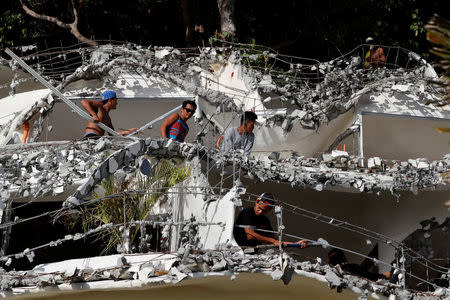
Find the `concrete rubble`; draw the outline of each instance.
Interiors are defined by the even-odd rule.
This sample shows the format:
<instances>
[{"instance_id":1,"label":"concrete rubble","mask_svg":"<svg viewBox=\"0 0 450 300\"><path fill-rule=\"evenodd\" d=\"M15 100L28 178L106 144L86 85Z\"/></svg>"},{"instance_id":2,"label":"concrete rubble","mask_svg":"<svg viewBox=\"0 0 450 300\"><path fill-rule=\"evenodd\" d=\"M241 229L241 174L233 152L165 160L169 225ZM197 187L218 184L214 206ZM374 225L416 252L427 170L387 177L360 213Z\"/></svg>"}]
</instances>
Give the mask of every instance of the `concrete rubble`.
<instances>
[{"instance_id":1,"label":"concrete rubble","mask_svg":"<svg viewBox=\"0 0 450 300\"><path fill-rule=\"evenodd\" d=\"M29 145L11 145L4 147L0 159L0 188L1 198L4 202L9 198L20 198L52 196L57 195L63 192L67 186L78 185L96 169L96 165L105 159L109 153L121 148L130 142L126 140L115 140L113 144L109 139L100 139L99 141L59 142L54 142ZM99 145L104 145L100 148L99 149Z\"/></svg>"},{"instance_id":2,"label":"concrete rubble","mask_svg":"<svg viewBox=\"0 0 450 300\"><path fill-rule=\"evenodd\" d=\"M390 167L378 158L376 160L378 164L368 168L360 166L360 158L348 156L345 152L326 161L318 159L293 156L279 161L273 160L266 156L260 156L256 158L248 158L238 151L224 155L213 149L197 144L179 143L166 140L153 140L149 138L137 141L129 146L114 153L100 164L84 185L80 186L76 192L68 199L68 203L78 204L83 202L89 195L95 185L118 169L128 167L136 160L136 156L130 151L130 147L141 147L133 153L144 155L144 153L152 157L179 157L189 160L198 155L204 159L208 158L216 163L218 169L223 165L230 165L234 163L240 167L243 174L257 181L289 182L292 186L309 186L321 191L324 187L341 186L347 188L354 188L362 192L388 190L394 193L401 190L408 190L415 192L424 188L434 188L445 183L441 175L448 171L450 167L450 155L445 156L443 160L429 162L424 159L411 160L407 162L394 162ZM109 168L114 165L113 171ZM428 167L422 167L426 163Z\"/></svg>"},{"instance_id":3,"label":"concrete rubble","mask_svg":"<svg viewBox=\"0 0 450 300\"><path fill-rule=\"evenodd\" d=\"M361 58L354 56L347 56L321 63L298 64L285 62L283 56L267 51L259 55L285 65L286 72L271 72L267 69L263 71L258 66L258 56L248 55L246 47L200 48L195 55L189 55L171 47L145 47L129 44L120 46L105 45L94 48L82 48L78 50L82 59L81 66L72 72L63 75L56 88L63 90L78 80L100 79L104 85L98 89L92 89L85 87L81 89L66 89L65 96L88 97L97 95L111 84L116 76L124 72L141 76L158 76L173 83L185 91L198 96L217 107L219 112L226 111L241 111L242 107L236 104L232 97L223 92L208 88L203 84L202 77L212 72L221 72L223 66L230 64L239 66L241 77L249 91L256 91L261 95L272 95L264 100L264 105L276 100L291 105L285 114L268 117L265 121L268 127L276 125L288 132L296 121L304 128L315 129L328 122L355 106L363 95L369 93L392 95L398 91L398 86L406 86L401 92L413 96L416 100L424 104L427 100L436 99L439 88L429 84L428 63L416 55L408 54L408 69L400 68L361 69ZM43 113L32 132L32 139L40 134L45 113L52 108L54 101L50 98L42 99L42 107L32 108L33 113L38 109ZM26 111L24 116L17 117L15 123L22 124L32 112ZM0 128L0 137L6 139L10 126ZM11 85L17 85L20 79L15 76ZM17 70L16 63L10 62L12 69ZM139 88L140 83L136 79L135 86L129 88ZM39 63L35 68L40 69Z\"/></svg>"},{"instance_id":4,"label":"concrete rubble","mask_svg":"<svg viewBox=\"0 0 450 300\"><path fill-rule=\"evenodd\" d=\"M239 167L243 175L257 182L283 182L294 186L309 187L319 191L330 188L341 187L362 192L378 192L386 189L396 195L398 191L410 191L416 193L422 189L432 189L446 185L448 180L444 175L450 171L450 154L436 161L418 158L401 161L386 161L378 157L369 158L364 163L360 157L350 156L342 150L323 154L321 158L308 158L294 154L290 158L280 159L280 153L274 152L267 156L247 157L240 151L224 154L199 144L180 143L161 139L113 138L104 137L98 140L85 140L73 142L56 142L4 146L0 155L0 212L4 209L9 201L22 198L52 197L70 191L71 186L78 189L63 202L65 207L76 207L90 198L95 187L112 174L122 178L137 170L151 176L151 167L145 156L157 158L179 158L188 161L198 156L215 164L218 170L233 164ZM356 57L345 57L328 62L311 65L291 64L285 73L269 75L252 66L259 58L248 54L245 49L219 48L200 48L197 56L188 56L176 49L165 47L142 47L134 45L117 46L105 45L94 49L81 49L84 60L82 66L59 82L58 89L62 90L79 79L104 79L102 90L122 70L144 74L155 74L217 106L219 111L242 111L229 95L203 87L200 79L202 71L213 72L217 66L233 63L241 66L243 79L247 87L260 93L274 95L263 101L267 104L275 100L294 105L283 115L275 115L265 120L267 126L277 125L287 132L296 121L304 128L315 129L354 107L365 92L394 94L402 83L408 84L402 92L407 92L427 101L435 91L426 82L426 62L411 55L416 67L409 69L384 69L362 70ZM104 268L75 267L61 272L41 273L36 270L7 272L0 268L0 295L14 295L14 289L34 286L38 288L77 283L89 283L108 280L119 281L157 279L151 282L177 283L185 279L215 273L233 276L245 272L261 272L288 284L294 274L311 277L328 283L329 287L338 291L347 288L362 295L361 299L376 295L402 299L420 299L420 295L404 289L399 285L386 282L373 282L343 273L339 268L333 268L320 262L299 261L271 249L262 254L248 254L228 244L218 246L216 251L200 251L194 219L190 224L182 226L180 245L175 260L169 267L157 261L130 263L126 257L119 257L114 267ZM53 108L53 98L49 95L31 108L17 115L13 122L0 128L0 142L8 141L16 127L39 111L40 117L31 130L31 141L36 141L42 131L46 114ZM319 80L311 85L304 82L294 82L293 78L307 69L312 72L317 72ZM97 95L99 90L67 90L66 95L79 97ZM449 289L438 289L433 293L424 293L429 300L450 297ZM52 242L47 246L56 246L65 241L83 238L78 234ZM14 258L26 257L32 262L35 252L26 249ZM11 86L13 94L20 79L15 75ZM168 237L171 224L167 223L163 229L163 237ZM269 59L275 59L278 55L267 51L262 54ZM16 64L10 63L13 71L17 69ZM420 86L416 90L407 86Z\"/></svg>"},{"instance_id":5,"label":"concrete rubble","mask_svg":"<svg viewBox=\"0 0 450 300\"><path fill-rule=\"evenodd\" d=\"M267 274L275 280L282 280L288 285L292 275L298 275L310 277L328 283L329 287L339 292L347 288L364 296L379 297L379 296L392 297L399 299L442 299L450 295L450 290L443 288L437 290L433 293L429 292L416 293L403 289L399 285L382 280L373 282L366 279L343 273L340 269L316 262L305 261L299 262L285 254L281 256L290 262L282 269L280 265L280 254L274 248L260 254L244 254L240 248L223 245L222 250L204 251L193 250L186 252L182 248L169 264L163 264L158 259L135 262L130 262L126 256L119 257L115 266L101 267L72 266L59 272L47 273L39 270L39 266L32 270L26 271L5 271L0 268L0 295L5 296L19 294L20 288L27 287L29 292L33 287L37 291L70 284L83 283L87 286L96 282L107 281L136 281L147 282L144 284L169 283L176 284L182 280L205 276L209 274L231 276L232 280L237 274L246 272ZM292 273L288 280L283 279L288 270Z\"/></svg>"},{"instance_id":6,"label":"concrete rubble","mask_svg":"<svg viewBox=\"0 0 450 300\"><path fill-rule=\"evenodd\" d=\"M440 175L449 171L450 155L445 156L442 160L429 162L423 158L390 164L379 158L372 158L366 168L361 166L359 158L353 157L342 151L334 152L319 159L296 156L281 161L276 153L269 157L263 156L248 158L238 151L224 155L215 150L196 144L181 143L159 139L103 139L74 142L63 142L51 145L8 146L0 157L3 202L9 198L46 196L57 194L71 185L82 183L74 194L67 199L65 205L70 207L81 204L89 198L94 187L111 174L119 173L123 175L136 170L146 170L144 156L163 158L180 158L188 160L198 156L209 159L215 163L219 169L224 165L235 163L240 166L243 173L256 180L285 182L301 186L307 185L320 190L329 185L353 187L362 192L382 189L397 190L416 190L443 184ZM233 276L245 272L260 272L288 284L294 274L315 278L328 283L329 287L339 292L348 288L364 297L378 295L403 299L420 299L420 295L404 289L396 284L385 282L375 282L342 273L339 268L333 268L320 262L297 261L285 254L281 257L277 251L269 250L263 254L248 254L228 244L218 245L216 251L201 251L197 236L197 226L194 219L192 222L183 226L176 260L168 269L153 261L146 261L136 265L121 257L113 268L87 268L82 266L59 272L41 274L35 270L25 271L0 271L0 285L3 295L12 295L24 287L34 287L38 289L77 283L92 284L104 281L110 282L151 280L151 283L176 283L189 278L219 274ZM438 289L433 293L426 293L427 299L441 299L449 295L448 289ZM83 238L83 233L48 243L51 248L67 241ZM34 254L33 249L26 249L13 258L27 257L32 262ZM170 223L163 228L163 234L169 232Z\"/></svg>"},{"instance_id":7,"label":"concrete rubble","mask_svg":"<svg viewBox=\"0 0 450 300\"><path fill-rule=\"evenodd\" d=\"M207 158L215 162L219 169L223 164L230 165L234 163L239 166L244 175L257 181L285 182L295 186L308 186L317 190L339 186L358 190L362 192L389 190L393 193L403 190L409 190L415 193L420 189L437 187L446 184L443 175L450 169L450 155L446 155L441 161L431 161L421 158L398 162L385 162L379 158L370 158L367 167L362 167L360 158L351 156L341 151L333 154L324 154L323 159L294 156L286 159L278 160L263 156L248 158L238 151L224 155L213 149L197 144L180 143L157 139L113 139L103 138L96 141L92 140L54 144L44 144L29 146L8 146L0 156L0 192L3 202L10 198L37 197L56 195L62 193L68 186L81 184L76 192L67 201L79 204L89 195L96 184L119 170L128 171L139 167L145 169L141 160L143 155L159 158L179 157L188 160L199 154L203 159ZM271 158L278 158L272 154Z\"/></svg>"}]
</instances>

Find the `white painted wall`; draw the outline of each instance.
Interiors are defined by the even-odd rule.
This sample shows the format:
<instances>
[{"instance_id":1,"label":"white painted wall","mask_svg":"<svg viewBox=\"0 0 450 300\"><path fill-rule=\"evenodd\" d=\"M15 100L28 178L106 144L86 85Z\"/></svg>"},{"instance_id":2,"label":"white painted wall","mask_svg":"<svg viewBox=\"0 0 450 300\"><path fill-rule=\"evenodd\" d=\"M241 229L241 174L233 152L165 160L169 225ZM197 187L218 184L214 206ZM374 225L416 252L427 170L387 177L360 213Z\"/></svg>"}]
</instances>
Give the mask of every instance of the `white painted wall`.
<instances>
[{"instance_id":1,"label":"white painted wall","mask_svg":"<svg viewBox=\"0 0 450 300\"><path fill-rule=\"evenodd\" d=\"M235 207L232 200L236 197L236 187L233 188L221 198L217 201L205 202L205 195L202 193L208 190L209 185L205 176L202 173L192 176L181 185L172 190L180 192L171 194L170 199L172 203L173 222L178 222L190 219L193 215L197 222L222 223L223 226L216 225L200 226L198 232L203 249L216 249L216 245L231 243L236 246L233 235L233 230L235 214ZM171 237L171 251L177 251L179 246L180 227L173 226ZM200 188L189 188L196 186ZM195 192L202 192L201 194Z\"/></svg>"}]
</instances>

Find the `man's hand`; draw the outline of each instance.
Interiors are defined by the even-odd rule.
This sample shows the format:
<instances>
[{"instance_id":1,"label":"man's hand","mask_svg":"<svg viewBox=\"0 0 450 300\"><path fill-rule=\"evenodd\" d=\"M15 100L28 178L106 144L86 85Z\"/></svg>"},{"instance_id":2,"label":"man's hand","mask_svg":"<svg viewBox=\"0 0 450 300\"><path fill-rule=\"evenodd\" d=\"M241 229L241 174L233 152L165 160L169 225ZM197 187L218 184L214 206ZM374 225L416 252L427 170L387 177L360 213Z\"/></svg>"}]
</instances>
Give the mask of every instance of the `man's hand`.
<instances>
[{"instance_id":1,"label":"man's hand","mask_svg":"<svg viewBox=\"0 0 450 300\"><path fill-rule=\"evenodd\" d=\"M301 245L300 248L304 248L308 247L307 241L305 240L300 240L296 242L296 244L300 244Z\"/></svg>"},{"instance_id":2,"label":"man's hand","mask_svg":"<svg viewBox=\"0 0 450 300\"><path fill-rule=\"evenodd\" d=\"M279 241L275 239L274 239L270 242L275 246L279 246Z\"/></svg>"},{"instance_id":3,"label":"man's hand","mask_svg":"<svg viewBox=\"0 0 450 300\"><path fill-rule=\"evenodd\" d=\"M282 241L282 247L286 247L287 245L300 244L299 248L304 248L308 247L307 241L305 240L301 240L297 242L290 242ZM278 246L279 246L279 241L275 239L272 242L273 245Z\"/></svg>"},{"instance_id":4,"label":"man's hand","mask_svg":"<svg viewBox=\"0 0 450 300\"><path fill-rule=\"evenodd\" d=\"M298 247L302 248L306 248L308 245L307 246L307 241L305 240L300 240L296 242L282 242L282 246L285 247L289 245L299 245Z\"/></svg>"},{"instance_id":5,"label":"man's hand","mask_svg":"<svg viewBox=\"0 0 450 300\"><path fill-rule=\"evenodd\" d=\"M93 114L92 116L94 124L95 123L101 122L100 121L100 120L98 116L96 115L98 114Z\"/></svg>"},{"instance_id":6,"label":"man's hand","mask_svg":"<svg viewBox=\"0 0 450 300\"><path fill-rule=\"evenodd\" d=\"M120 135L124 136L132 133L138 130L140 128L132 128L130 129L122 130L118 132Z\"/></svg>"}]
</instances>

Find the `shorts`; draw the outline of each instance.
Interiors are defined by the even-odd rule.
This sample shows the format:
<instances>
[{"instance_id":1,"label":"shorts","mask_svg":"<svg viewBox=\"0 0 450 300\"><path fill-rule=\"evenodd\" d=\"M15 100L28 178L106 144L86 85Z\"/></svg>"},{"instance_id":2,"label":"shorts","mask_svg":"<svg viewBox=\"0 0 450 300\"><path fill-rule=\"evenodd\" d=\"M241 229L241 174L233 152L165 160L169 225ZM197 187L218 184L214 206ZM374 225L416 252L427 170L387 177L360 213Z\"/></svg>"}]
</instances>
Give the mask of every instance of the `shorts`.
<instances>
[{"instance_id":1,"label":"shorts","mask_svg":"<svg viewBox=\"0 0 450 300\"><path fill-rule=\"evenodd\" d=\"M96 133L90 132L86 132L83 138L84 139L97 139L101 137L101 136Z\"/></svg>"}]
</instances>

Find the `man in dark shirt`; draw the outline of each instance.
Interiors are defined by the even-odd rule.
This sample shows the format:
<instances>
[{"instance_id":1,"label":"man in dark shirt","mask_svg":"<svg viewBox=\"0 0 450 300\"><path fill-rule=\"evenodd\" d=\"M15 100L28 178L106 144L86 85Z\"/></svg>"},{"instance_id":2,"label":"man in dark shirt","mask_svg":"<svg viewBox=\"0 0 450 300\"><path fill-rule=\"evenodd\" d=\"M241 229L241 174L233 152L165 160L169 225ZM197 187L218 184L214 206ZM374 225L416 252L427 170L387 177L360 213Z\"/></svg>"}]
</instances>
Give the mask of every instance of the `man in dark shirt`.
<instances>
[{"instance_id":1,"label":"man in dark shirt","mask_svg":"<svg viewBox=\"0 0 450 300\"><path fill-rule=\"evenodd\" d=\"M236 241L241 246L248 246L253 247L259 244L264 244L262 243L271 244L278 246L279 244L279 240L274 238L273 233L268 231L273 231L270 221L265 215L271 210L275 203L274 196L270 193L264 193L257 198L253 207L243 209L239 214L236 221L233 233ZM291 242L282 241L282 246L285 246L289 244L300 244L302 249L307 246L305 239L295 243ZM251 227L247 228L239 227L239 225Z\"/></svg>"},{"instance_id":2,"label":"man in dark shirt","mask_svg":"<svg viewBox=\"0 0 450 300\"><path fill-rule=\"evenodd\" d=\"M346 257L344 253L341 249L333 248L328 254L329 264L333 266L339 264L342 270L346 272L357 276L366 278L373 281L377 281L379 279L388 279L392 276L390 272L385 272L381 274L376 273L368 271L369 266L371 265L365 264L365 260L362 265L360 265L353 263L348 263Z\"/></svg>"}]
</instances>

